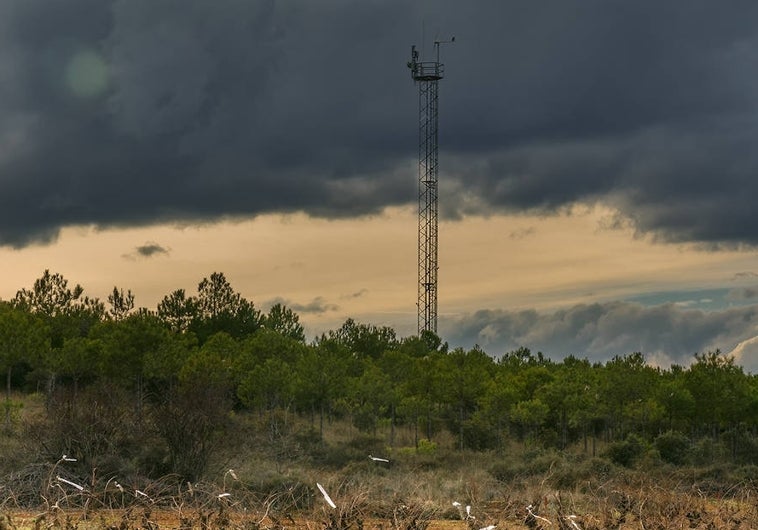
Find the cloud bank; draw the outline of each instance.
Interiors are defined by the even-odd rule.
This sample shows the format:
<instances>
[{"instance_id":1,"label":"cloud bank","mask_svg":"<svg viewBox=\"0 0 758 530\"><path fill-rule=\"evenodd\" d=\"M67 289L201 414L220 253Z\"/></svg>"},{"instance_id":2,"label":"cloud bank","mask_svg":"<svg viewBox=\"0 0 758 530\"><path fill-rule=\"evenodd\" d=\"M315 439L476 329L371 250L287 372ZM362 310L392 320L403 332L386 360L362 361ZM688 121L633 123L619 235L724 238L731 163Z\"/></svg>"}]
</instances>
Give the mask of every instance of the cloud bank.
<instances>
[{"instance_id":1,"label":"cloud bank","mask_svg":"<svg viewBox=\"0 0 758 530\"><path fill-rule=\"evenodd\" d=\"M71 0L55 4L42 0L5 0L0 9L0 243L17 248L54 241L62 226L143 226L160 222L196 223L275 212L301 211L329 218L359 216L415 201L416 93L405 65L411 44L418 44L428 56L434 36L457 35L456 44L442 49L447 75L441 83L441 212L450 218L473 213L533 211L550 213L577 202L602 202L619 209L620 220L663 241L697 241L714 247L755 245L758 233L752 198L758 191L758 157L753 146L758 124L758 3L736 0L728 9L709 1L686 2L581 0L444 2L250 1L164 0Z\"/></svg>"},{"instance_id":2,"label":"cloud bank","mask_svg":"<svg viewBox=\"0 0 758 530\"><path fill-rule=\"evenodd\" d=\"M715 311L692 310L673 303L650 306L632 302L616 301L604 303L582 304L550 313L539 313L533 310L516 311L482 310L453 319L441 320L442 335L452 344L478 344L489 354L497 356L524 346L558 360L570 355L602 363L613 356L639 352L644 353L650 362L668 368L671 364L688 365L693 359L694 354L718 349L735 356L737 362L750 371L758 373L758 306L754 305Z\"/></svg>"}]
</instances>

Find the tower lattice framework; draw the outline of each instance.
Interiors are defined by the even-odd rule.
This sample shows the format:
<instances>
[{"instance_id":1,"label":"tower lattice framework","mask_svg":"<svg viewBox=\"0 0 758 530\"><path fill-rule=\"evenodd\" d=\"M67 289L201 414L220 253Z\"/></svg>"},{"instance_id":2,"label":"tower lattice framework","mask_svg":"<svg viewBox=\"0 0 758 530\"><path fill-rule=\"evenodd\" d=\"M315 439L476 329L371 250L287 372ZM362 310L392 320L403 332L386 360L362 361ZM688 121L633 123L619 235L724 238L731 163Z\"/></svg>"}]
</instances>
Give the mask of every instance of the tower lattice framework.
<instances>
[{"instance_id":1,"label":"tower lattice framework","mask_svg":"<svg viewBox=\"0 0 758 530\"><path fill-rule=\"evenodd\" d=\"M444 65L439 62L439 42L435 42L437 61L420 61L418 52L413 45L411 60L408 64L419 91L418 124L419 131L418 176L418 294L417 302L418 312L418 331L419 335L424 331L437 332L438 300L438 106L438 87L444 73Z\"/></svg>"}]
</instances>

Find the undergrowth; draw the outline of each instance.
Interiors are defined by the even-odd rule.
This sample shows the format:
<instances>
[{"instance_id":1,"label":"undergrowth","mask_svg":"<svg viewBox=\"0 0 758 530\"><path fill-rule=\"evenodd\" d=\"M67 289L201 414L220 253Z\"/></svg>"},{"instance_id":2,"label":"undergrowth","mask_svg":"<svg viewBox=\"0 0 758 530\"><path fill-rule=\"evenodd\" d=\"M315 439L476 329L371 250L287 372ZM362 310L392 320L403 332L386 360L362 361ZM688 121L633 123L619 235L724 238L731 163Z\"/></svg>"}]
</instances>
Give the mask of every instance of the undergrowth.
<instances>
[{"instance_id":1,"label":"undergrowth","mask_svg":"<svg viewBox=\"0 0 758 530\"><path fill-rule=\"evenodd\" d=\"M618 461L617 448L587 455L580 446L564 451L515 444L500 452L455 451L455 440L442 437L413 446L411 434L397 433L395 446L388 445L384 436L363 434L346 424L332 426L324 438L309 424L292 417L273 434L266 419L239 413L228 418L229 439L210 454L204 475L191 482L176 474L140 473L138 459L155 452L156 469L160 468L161 451L151 447L134 447L140 433L135 433L127 445L131 452L111 454L108 459L80 453L51 455L49 447L30 444L21 418L16 431L0 436L0 514L0 530L53 528L71 530L204 529L281 530L300 527L312 530L362 530L373 527L395 530L425 530L439 520L455 521L471 530L493 526L501 528L553 528L575 530L618 528L758 528L758 516L754 501L758 485L755 466L715 463L697 466L676 465L671 455L681 447L678 440L668 437L657 446L635 447L633 459ZM25 407L34 415L36 406Z\"/></svg>"}]
</instances>

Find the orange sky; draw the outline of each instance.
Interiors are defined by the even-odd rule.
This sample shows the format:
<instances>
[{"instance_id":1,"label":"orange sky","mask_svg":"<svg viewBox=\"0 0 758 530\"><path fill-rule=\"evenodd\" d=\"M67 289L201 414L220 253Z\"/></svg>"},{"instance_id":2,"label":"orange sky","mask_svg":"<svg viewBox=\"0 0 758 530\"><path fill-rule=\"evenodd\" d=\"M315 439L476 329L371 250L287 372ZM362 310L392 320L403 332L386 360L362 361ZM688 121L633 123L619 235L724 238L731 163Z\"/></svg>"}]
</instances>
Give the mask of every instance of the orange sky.
<instances>
[{"instance_id":1,"label":"orange sky","mask_svg":"<svg viewBox=\"0 0 758 530\"><path fill-rule=\"evenodd\" d=\"M179 287L194 295L198 281L216 271L223 272L236 290L261 308L279 298L290 306L320 306L322 313L297 310L310 336L339 326L348 316L365 323L393 326L401 337L415 332L416 270L416 216L412 209L391 209L382 215L355 220L328 221L299 215L261 216L255 219L195 226L156 226L144 228L97 230L88 227L66 228L55 245L28 247L22 250L0 249L4 272L0 285L0 298L10 299L19 288L30 287L46 268L62 274L72 283L80 283L88 295L105 299L114 286L133 290L138 306L153 308L161 298ZM440 224L439 315L455 315L487 308L507 310L533 308L545 311L577 303L619 299L649 292L735 286L735 274L758 270L758 258L753 253L734 251L709 252L685 245L657 244L635 237L631 231L602 229L612 210L599 207L575 207L570 213L549 217L520 215L469 218ZM148 258L137 255L136 247L153 242L168 250Z\"/></svg>"}]
</instances>

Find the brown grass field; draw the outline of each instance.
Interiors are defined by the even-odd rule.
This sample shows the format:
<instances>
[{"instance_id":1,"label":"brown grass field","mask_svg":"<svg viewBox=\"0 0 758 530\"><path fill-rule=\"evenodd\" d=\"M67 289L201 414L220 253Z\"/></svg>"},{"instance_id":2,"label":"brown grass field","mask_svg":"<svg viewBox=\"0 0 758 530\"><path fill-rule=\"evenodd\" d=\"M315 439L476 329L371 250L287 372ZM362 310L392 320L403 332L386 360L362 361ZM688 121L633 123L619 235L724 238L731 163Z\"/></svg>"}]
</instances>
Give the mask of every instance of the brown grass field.
<instances>
[{"instance_id":1,"label":"brown grass field","mask_svg":"<svg viewBox=\"0 0 758 530\"><path fill-rule=\"evenodd\" d=\"M288 511L286 502L278 505L272 497L255 504L252 498L237 503L219 499L199 508L188 508L176 502L171 506L160 506L143 503L123 508L51 508L43 510L5 510L0 518L0 530L158 530L162 529L191 530L477 530L492 526L500 530L513 529L605 530L732 529L737 530L758 528L758 505L753 490L745 490L726 496L707 496L701 492L676 492L654 487L615 489L615 483L607 496L554 491L536 497L534 503L525 504L526 495L536 496L537 490L513 492L513 496L472 506L471 516L464 521L452 505L443 507L419 501L371 504L365 489L357 494L337 494L334 499L337 508L330 508L316 491L311 507L297 511Z\"/></svg>"},{"instance_id":2,"label":"brown grass field","mask_svg":"<svg viewBox=\"0 0 758 530\"><path fill-rule=\"evenodd\" d=\"M455 451L455 439L440 435L426 452L413 447L412 432L398 432L396 447L386 447L387 432L365 438L348 424L334 424L310 453L292 437L267 445L253 416L238 420L234 442L215 451L201 482L190 484L171 476L152 480L117 467L107 472L105 467L83 462L50 461L31 449L20 429L17 435L0 437L0 464L5 476L0 477L0 530L480 530L494 525L498 530L535 529L581 530L758 529L758 466L715 463L695 467L667 465L651 452L629 469L612 464L607 458L592 456L581 444L567 451L543 450L519 444L489 453ZM371 452L392 458L391 466L378 466L366 457ZM330 507L315 484L323 484L337 507ZM41 405L27 401L25 416L41 410ZM465 514L465 505L471 505L470 517ZM603 455L600 443L596 454Z\"/></svg>"}]
</instances>

